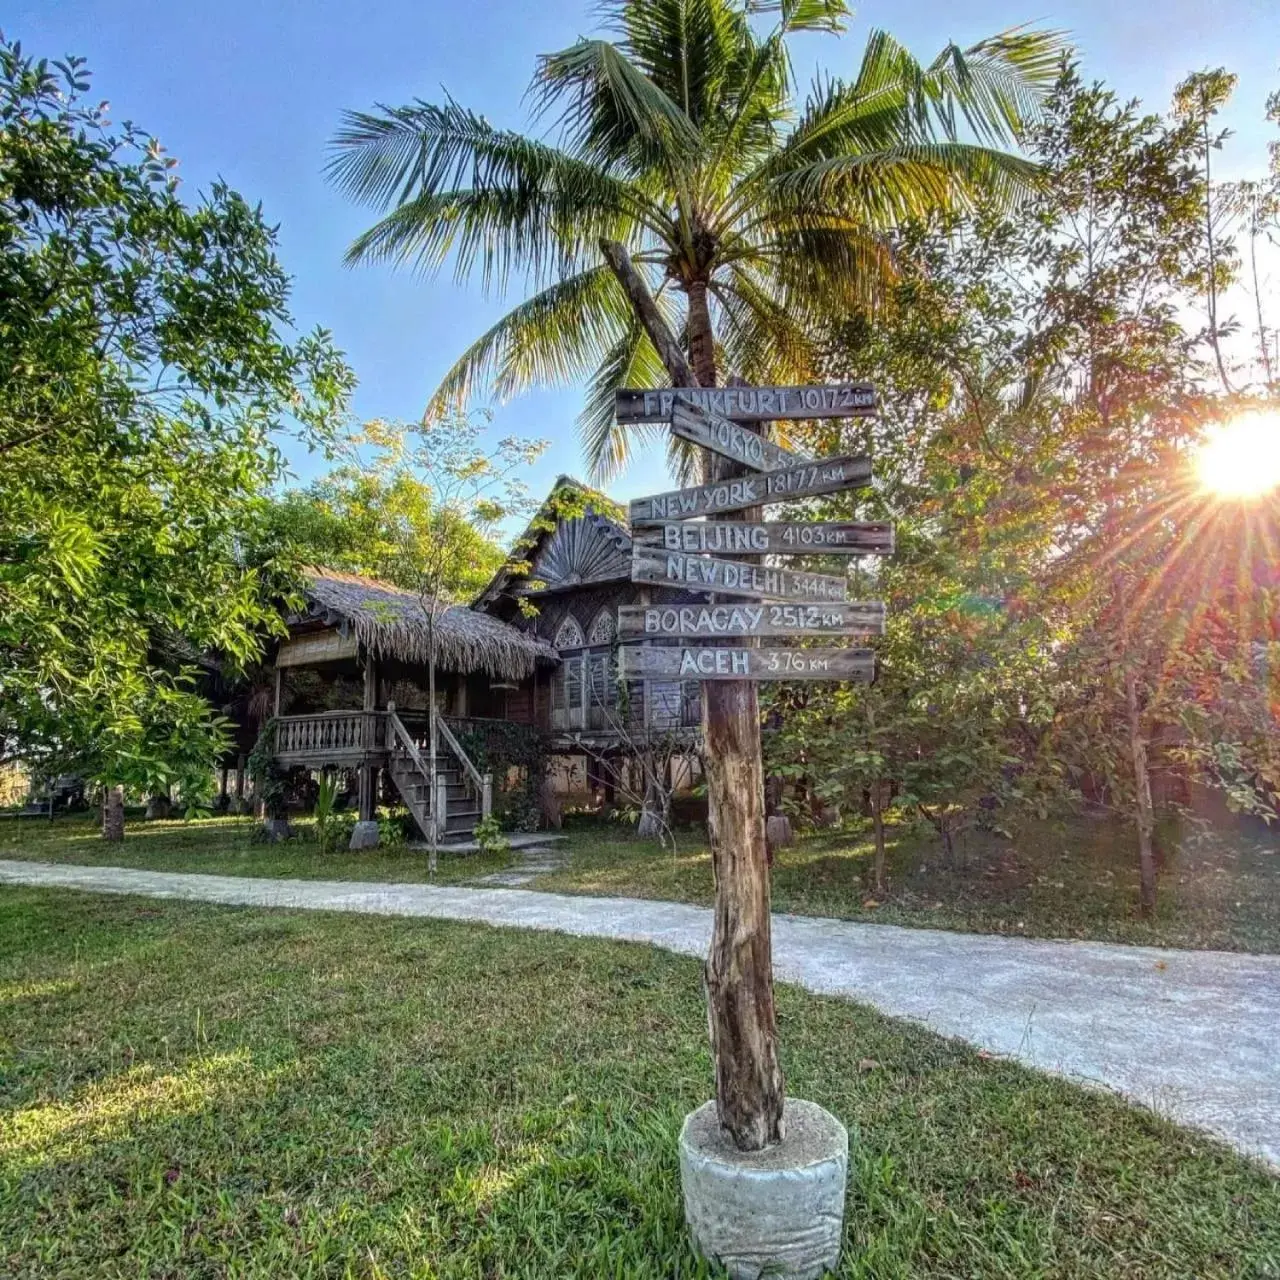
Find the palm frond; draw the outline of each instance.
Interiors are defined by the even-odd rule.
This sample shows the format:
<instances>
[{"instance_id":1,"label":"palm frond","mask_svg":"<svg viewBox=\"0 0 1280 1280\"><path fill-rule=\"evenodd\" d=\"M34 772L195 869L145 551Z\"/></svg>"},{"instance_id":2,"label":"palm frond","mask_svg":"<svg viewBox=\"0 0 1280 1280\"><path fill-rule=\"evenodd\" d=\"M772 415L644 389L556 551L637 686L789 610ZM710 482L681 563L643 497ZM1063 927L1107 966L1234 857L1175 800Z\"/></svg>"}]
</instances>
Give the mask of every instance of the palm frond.
<instances>
[{"instance_id":1,"label":"palm frond","mask_svg":"<svg viewBox=\"0 0 1280 1280\"><path fill-rule=\"evenodd\" d=\"M383 108L380 114L347 113L325 172L333 182L355 198L393 210L349 249L346 261L392 260L423 269L436 269L452 249L459 251L458 275L466 275L478 261L483 263L487 283L504 283L510 269L530 270L539 279L553 271L562 274L580 265L580 248L602 235L620 236L637 226L661 225L661 216L640 189L554 147L511 131L497 130L480 117L451 101L439 106L420 102L404 108Z\"/></svg>"},{"instance_id":2,"label":"palm frond","mask_svg":"<svg viewBox=\"0 0 1280 1280\"><path fill-rule=\"evenodd\" d=\"M845 30L844 20L852 14L846 0L747 0L746 11L752 14L779 13L779 29L785 33L807 31L837 34Z\"/></svg>"},{"instance_id":3,"label":"palm frond","mask_svg":"<svg viewBox=\"0 0 1280 1280\"><path fill-rule=\"evenodd\" d=\"M697 129L679 105L627 58L622 49L606 41L582 39L562 52L541 56L530 91L539 115L560 108L558 119L576 154L610 172L619 171L634 175L656 166L670 173L688 166L698 154L699 138Z\"/></svg>"},{"instance_id":4,"label":"palm frond","mask_svg":"<svg viewBox=\"0 0 1280 1280\"><path fill-rule=\"evenodd\" d=\"M934 60L927 70L926 91L945 123L948 137L956 137L955 117L958 113L977 140L993 145L1007 145L1021 139L1028 125L1039 118L1044 100L1055 83L1070 49L1065 33L1021 27L1008 30L965 49L951 43Z\"/></svg>"},{"instance_id":5,"label":"palm frond","mask_svg":"<svg viewBox=\"0 0 1280 1280\"><path fill-rule=\"evenodd\" d=\"M864 220L866 227L886 229L933 211L973 206L981 197L1000 207L1010 207L1032 190L1040 171L1033 162L1012 154L959 141L905 144L876 153L836 156L807 163L776 175L769 187L769 210L786 218L828 212Z\"/></svg>"},{"instance_id":6,"label":"palm frond","mask_svg":"<svg viewBox=\"0 0 1280 1280\"><path fill-rule=\"evenodd\" d=\"M446 374L427 407L426 417L433 417L472 398L480 388L490 386L503 399L531 386L564 384L587 376L607 354L632 321L625 298L608 267L597 266L550 286L509 311L463 353Z\"/></svg>"},{"instance_id":7,"label":"palm frond","mask_svg":"<svg viewBox=\"0 0 1280 1280\"><path fill-rule=\"evenodd\" d=\"M583 408L578 419L579 436L590 477L597 482L608 482L621 473L630 459L633 439L657 439L667 433L659 426L638 425L624 428L616 422L616 390L625 387L656 387L668 385L670 380L660 358L638 321L632 318L626 330L604 356L589 383Z\"/></svg>"}]
</instances>

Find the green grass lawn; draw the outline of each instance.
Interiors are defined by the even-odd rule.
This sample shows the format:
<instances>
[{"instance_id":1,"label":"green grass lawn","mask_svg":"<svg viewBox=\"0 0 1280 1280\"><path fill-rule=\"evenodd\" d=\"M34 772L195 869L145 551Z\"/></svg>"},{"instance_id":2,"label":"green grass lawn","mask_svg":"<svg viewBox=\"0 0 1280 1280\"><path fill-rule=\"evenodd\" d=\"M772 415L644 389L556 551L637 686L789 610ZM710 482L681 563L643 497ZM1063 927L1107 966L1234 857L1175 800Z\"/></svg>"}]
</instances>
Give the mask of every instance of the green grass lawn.
<instances>
[{"instance_id":1,"label":"green grass lawn","mask_svg":"<svg viewBox=\"0 0 1280 1280\"><path fill-rule=\"evenodd\" d=\"M1103 940L1184 947L1280 952L1280 847L1274 837L1234 835L1209 841L1165 841L1170 854L1161 874L1159 914L1149 922L1136 915L1137 889L1131 833L1083 817L1064 824L1041 823L1015 832L1013 839L972 832L951 868L945 865L932 835L908 826L891 827L886 894L873 892L871 837L863 832L811 835L778 854L772 876L774 907L781 911L969 931ZM250 842L251 819L131 823L124 845L106 845L88 819L0 821L0 856L227 874L390 881L428 881L426 854L409 850L319 853L315 844L301 841L273 847ZM565 866L528 886L550 891L647 897L710 904L713 891L710 855L700 831L681 831L675 852L638 840L616 823L576 820L566 828ZM505 865L504 858L442 856L437 883L464 883Z\"/></svg>"},{"instance_id":2,"label":"green grass lawn","mask_svg":"<svg viewBox=\"0 0 1280 1280\"><path fill-rule=\"evenodd\" d=\"M682 1114L706 1098L711 1078L697 963L647 947L456 924L248 909L0 888L0 1273L6 1277L666 1277L704 1274L684 1244L674 1144ZM789 1088L830 1108L850 1126L853 1152L842 1277L1261 1277L1280 1275L1280 1182L1214 1143L1102 1095L998 1061L857 1006L781 987L779 1013Z\"/></svg>"},{"instance_id":3,"label":"green grass lawn","mask_svg":"<svg viewBox=\"0 0 1280 1280\"><path fill-rule=\"evenodd\" d=\"M775 911L988 933L1101 940L1166 946L1280 953L1280 844L1275 835L1223 834L1202 841L1165 839L1170 852L1160 876L1159 909L1151 921L1137 915L1137 872L1132 833L1106 822L1080 818L1068 822L1027 825L1010 839L992 834L968 833L952 867L946 866L934 835L911 826L890 827L887 855L887 892L874 891L872 839L869 832L816 834L778 852L772 872L772 900ZM714 890L710 855L700 832L683 834L674 853L637 840L611 824L598 824L573 832L567 867L538 879L534 887L554 891L658 898L710 904Z\"/></svg>"}]
</instances>

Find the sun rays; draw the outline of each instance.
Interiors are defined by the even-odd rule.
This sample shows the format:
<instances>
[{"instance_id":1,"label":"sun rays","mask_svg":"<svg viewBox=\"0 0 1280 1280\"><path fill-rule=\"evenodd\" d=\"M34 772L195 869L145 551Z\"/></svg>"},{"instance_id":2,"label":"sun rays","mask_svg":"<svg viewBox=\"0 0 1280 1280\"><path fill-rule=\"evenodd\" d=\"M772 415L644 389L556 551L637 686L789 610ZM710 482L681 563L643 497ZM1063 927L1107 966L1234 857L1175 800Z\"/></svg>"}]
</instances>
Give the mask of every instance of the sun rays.
<instances>
[{"instance_id":1,"label":"sun rays","mask_svg":"<svg viewBox=\"0 0 1280 1280\"><path fill-rule=\"evenodd\" d=\"M1243 414L1215 428L1207 435L1196 460L1196 469L1202 490L1219 498L1243 500L1254 499L1270 493L1280 485L1280 410L1258 410Z\"/></svg>"}]
</instances>

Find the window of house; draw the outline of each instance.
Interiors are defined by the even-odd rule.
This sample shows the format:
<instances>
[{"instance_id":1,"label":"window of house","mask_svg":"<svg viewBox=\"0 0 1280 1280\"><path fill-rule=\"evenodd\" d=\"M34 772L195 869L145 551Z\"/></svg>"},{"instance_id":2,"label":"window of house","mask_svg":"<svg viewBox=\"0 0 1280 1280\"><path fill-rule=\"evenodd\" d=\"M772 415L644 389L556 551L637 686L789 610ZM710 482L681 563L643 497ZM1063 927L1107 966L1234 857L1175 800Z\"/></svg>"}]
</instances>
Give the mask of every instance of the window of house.
<instances>
[{"instance_id":1,"label":"window of house","mask_svg":"<svg viewBox=\"0 0 1280 1280\"><path fill-rule=\"evenodd\" d=\"M585 642L581 627L571 615L562 621L556 633L554 644L562 659L559 674L553 686L553 709L557 711L578 711L584 706L584 659L581 651Z\"/></svg>"}]
</instances>

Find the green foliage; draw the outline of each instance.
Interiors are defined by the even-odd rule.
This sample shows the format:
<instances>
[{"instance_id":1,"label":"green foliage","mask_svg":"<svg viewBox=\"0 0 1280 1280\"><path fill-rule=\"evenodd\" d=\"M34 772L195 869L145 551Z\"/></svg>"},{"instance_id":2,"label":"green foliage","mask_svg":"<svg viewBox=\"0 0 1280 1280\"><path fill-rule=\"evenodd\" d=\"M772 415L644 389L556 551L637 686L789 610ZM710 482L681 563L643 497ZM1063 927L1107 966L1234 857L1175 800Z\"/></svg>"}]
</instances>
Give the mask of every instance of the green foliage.
<instances>
[{"instance_id":1,"label":"green foliage","mask_svg":"<svg viewBox=\"0 0 1280 1280\"><path fill-rule=\"evenodd\" d=\"M111 126L105 104L89 105L89 74L79 58L49 65L0 38L0 369L0 741L0 760L20 755L44 768L74 770L104 782L151 790L208 773L222 745L222 726L200 693L201 655L212 651L232 673L259 655L264 635L278 624L271 596L284 582L274 561L246 567L237 552L259 509L259 494L282 474L281 430L323 447L333 441L353 379L324 332L289 339L289 280L275 256L275 233L261 212L220 182L190 205L179 198L175 161L133 125Z\"/></svg>"},{"instance_id":2,"label":"green foliage","mask_svg":"<svg viewBox=\"0 0 1280 1280\"><path fill-rule=\"evenodd\" d=\"M450 551L451 559L443 568L444 594L451 599L469 599L485 586L503 562L504 553L489 529L476 528L454 511L439 508L428 483L383 454L372 466L342 466L303 489L295 489L270 502L257 534L264 554L388 581L410 590L418 589L420 573L406 570L405 542L417 547L440 539ZM387 438L387 428L379 427L379 438Z\"/></svg>"},{"instance_id":3,"label":"green foliage","mask_svg":"<svg viewBox=\"0 0 1280 1280\"><path fill-rule=\"evenodd\" d=\"M335 806L339 788L339 779L334 771L325 771L320 775L313 811L317 840L322 854L328 854L341 827L341 815L336 811Z\"/></svg>"},{"instance_id":4,"label":"green foliage","mask_svg":"<svg viewBox=\"0 0 1280 1280\"><path fill-rule=\"evenodd\" d=\"M1057 74L1064 45L1057 34L1018 27L963 50L952 44L924 65L883 31L871 32L852 80L819 73L803 98L792 73L791 40L805 32L839 33L848 11L843 3L760 5L744 0L711 0L675 5L653 0L613 0L603 7L610 39L586 39L539 59L530 91L536 117L560 126L556 144L501 128L453 101L348 113L335 141L328 173L337 186L385 215L352 245L347 259L435 270L451 259L458 279L477 276L485 289L501 292L515 276L534 292L470 345L445 376L428 412L460 404L489 384L503 397L535 385L591 380L580 428L593 472L607 478L626 464L630 440L614 423L614 388L665 384L668 375L599 249L602 239L622 242L647 278L674 332L684 332L714 364L711 323L726 367L753 381L807 380L821 361L819 333L832 318L872 307L896 272L889 234L909 218L989 199L1009 208L1034 186L1034 166L1005 150L1021 136ZM768 30L754 19L766 10L776 19Z\"/></svg>"},{"instance_id":5,"label":"green foliage","mask_svg":"<svg viewBox=\"0 0 1280 1280\"><path fill-rule=\"evenodd\" d=\"M509 721L464 722L455 733L464 751L481 773L492 773L495 782L494 809L508 828L523 831L537 830L541 821L540 792L550 761L550 737L534 727Z\"/></svg>"},{"instance_id":6,"label":"green foliage","mask_svg":"<svg viewBox=\"0 0 1280 1280\"><path fill-rule=\"evenodd\" d=\"M501 822L495 814L491 814L476 824L473 835L481 853L486 856L494 856L507 853L510 849L510 842L503 832Z\"/></svg>"},{"instance_id":7,"label":"green foliage","mask_svg":"<svg viewBox=\"0 0 1280 1280\"><path fill-rule=\"evenodd\" d=\"M1139 797L1134 741L1149 749L1154 776L1199 780L1222 789L1236 808L1270 817L1280 780L1273 727L1277 692L1275 595L1264 551L1280 537L1274 507L1224 504L1197 490L1189 459L1206 424L1256 402L1221 392L1217 330L1184 323L1226 279L1227 242L1206 238L1205 114L1183 109L1171 120L1145 114L1066 70L1027 144L1047 180L1016 219L992 208L909 227L899 245L900 277L876 326L855 319L832 330L827 376L869 376L881 390L885 410L879 423L821 424L800 433L814 452L873 451L878 484L860 514L896 520L900 552L857 577L853 594L887 599L890 632L880 644L880 677L872 690L770 690L782 727L769 741L772 763L821 796L855 804L881 771L896 786L898 806L914 806L934 823L946 844L968 823L1006 827L1008 814L1041 814L1089 799L1138 823ZM818 504L824 518L850 518L849 498ZM1230 78L1216 77L1207 101L1219 104ZM1132 685L1137 721L1126 711Z\"/></svg>"},{"instance_id":8,"label":"green foliage","mask_svg":"<svg viewBox=\"0 0 1280 1280\"><path fill-rule=\"evenodd\" d=\"M267 818L280 819L287 817L287 807L291 792L290 774L277 764L275 752L277 721L273 717L264 724L246 761L246 774L253 781L255 798L263 803Z\"/></svg>"}]
</instances>

